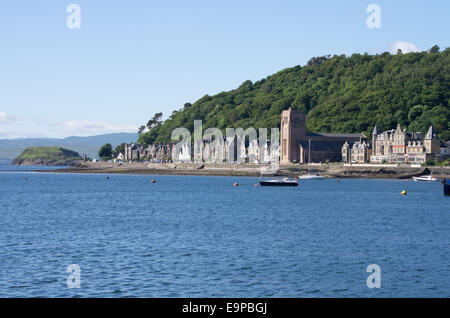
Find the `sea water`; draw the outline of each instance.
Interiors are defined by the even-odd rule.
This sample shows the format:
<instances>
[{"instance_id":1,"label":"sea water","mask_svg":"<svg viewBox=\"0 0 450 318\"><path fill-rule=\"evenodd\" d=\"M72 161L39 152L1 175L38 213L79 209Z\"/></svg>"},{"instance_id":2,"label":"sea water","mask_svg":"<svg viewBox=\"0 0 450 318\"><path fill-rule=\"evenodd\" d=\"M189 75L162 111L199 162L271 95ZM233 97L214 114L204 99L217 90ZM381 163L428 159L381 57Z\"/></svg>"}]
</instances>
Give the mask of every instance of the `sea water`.
<instances>
[{"instance_id":1,"label":"sea water","mask_svg":"<svg viewBox=\"0 0 450 318\"><path fill-rule=\"evenodd\" d=\"M299 187L259 187L257 178L231 177L68 174L22 171L2 171L0 175L0 297L321 297L450 297L450 197L444 197L440 183L397 180L331 179L320 181L300 181ZM379 288L369 288L367 267L372 264L379 265ZM402 190L408 191L406 196L399 195ZM74 265L80 272L72 272ZM237 180L239 187L232 186Z\"/></svg>"}]
</instances>

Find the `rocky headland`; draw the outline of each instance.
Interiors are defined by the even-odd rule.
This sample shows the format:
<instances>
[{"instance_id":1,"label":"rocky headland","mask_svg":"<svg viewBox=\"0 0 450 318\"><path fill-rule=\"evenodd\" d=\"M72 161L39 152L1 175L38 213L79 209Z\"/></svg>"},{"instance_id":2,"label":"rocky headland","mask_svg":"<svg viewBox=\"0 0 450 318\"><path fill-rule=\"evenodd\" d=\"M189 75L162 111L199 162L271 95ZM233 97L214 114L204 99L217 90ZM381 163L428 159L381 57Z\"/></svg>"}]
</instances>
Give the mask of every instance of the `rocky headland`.
<instances>
[{"instance_id":1,"label":"rocky headland","mask_svg":"<svg viewBox=\"0 0 450 318\"><path fill-rule=\"evenodd\" d=\"M30 147L26 149L16 158L11 162L11 165L24 166L72 166L76 165L78 161L82 159L78 153L74 151L65 148L54 146L43 146L41 147Z\"/></svg>"}]
</instances>

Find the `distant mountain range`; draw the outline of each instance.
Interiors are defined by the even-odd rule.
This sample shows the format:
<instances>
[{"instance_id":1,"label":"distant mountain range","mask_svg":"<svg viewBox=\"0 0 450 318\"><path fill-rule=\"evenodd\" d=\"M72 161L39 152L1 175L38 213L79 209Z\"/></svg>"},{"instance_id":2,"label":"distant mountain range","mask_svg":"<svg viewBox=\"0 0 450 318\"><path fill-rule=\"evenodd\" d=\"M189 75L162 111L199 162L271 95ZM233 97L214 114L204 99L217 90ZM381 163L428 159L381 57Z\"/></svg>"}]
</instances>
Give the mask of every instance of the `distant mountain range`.
<instances>
[{"instance_id":1,"label":"distant mountain range","mask_svg":"<svg viewBox=\"0 0 450 318\"><path fill-rule=\"evenodd\" d=\"M78 152L82 157L85 153L89 157L94 158L98 158L98 151L101 146L107 143L111 143L113 147L115 147L123 142L129 143L137 141L138 133L114 133L112 134L99 135L84 137L78 137L74 136L61 139L55 138L30 138L8 139L0 139L0 160L11 160L19 156L24 149L35 146L60 146Z\"/></svg>"}]
</instances>

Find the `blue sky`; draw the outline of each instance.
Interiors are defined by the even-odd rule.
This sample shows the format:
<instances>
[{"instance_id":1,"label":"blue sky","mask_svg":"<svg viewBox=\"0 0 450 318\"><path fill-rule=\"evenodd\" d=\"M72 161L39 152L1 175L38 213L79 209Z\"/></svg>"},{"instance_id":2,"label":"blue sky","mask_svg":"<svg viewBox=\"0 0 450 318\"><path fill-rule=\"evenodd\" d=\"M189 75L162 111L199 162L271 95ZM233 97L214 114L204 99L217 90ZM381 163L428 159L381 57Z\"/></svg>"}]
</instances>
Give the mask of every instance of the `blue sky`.
<instances>
[{"instance_id":1,"label":"blue sky","mask_svg":"<svg viewBox=\"0 0 450 318\"><path fill-rule=\"evenodd\" d=\"M167 117L186 102L193 102L204 95L234 89L246 80L256 81L287 67L305 64L311 57L328 54L379 53L400 47L412 50L427 50L436 44L443 48L449 47L450 1L427 1L409 0L371 1L349 0L344 1L232 0L149 1L53 0L5 0L0 2L0 138L85 136L111 132L134 131L160 110ZM381 29L371 29L366 26L367 6L374 3L381 7ZM81 9L81 29L69 29L65 22L69 15L66 11L68 4L78 4Z\"/></svg>"}]
</instances>

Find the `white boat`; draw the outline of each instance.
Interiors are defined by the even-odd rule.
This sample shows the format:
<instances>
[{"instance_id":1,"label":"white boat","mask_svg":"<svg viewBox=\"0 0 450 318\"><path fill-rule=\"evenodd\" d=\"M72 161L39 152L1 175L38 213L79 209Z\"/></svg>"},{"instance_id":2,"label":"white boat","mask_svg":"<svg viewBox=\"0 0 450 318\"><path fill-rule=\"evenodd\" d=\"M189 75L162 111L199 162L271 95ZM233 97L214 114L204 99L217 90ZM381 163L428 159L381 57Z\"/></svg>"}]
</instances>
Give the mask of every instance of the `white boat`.
<instances>
[{"instance_id":1,"label":"white boat","mask_svg":"<svg viewBox=\"0 0 450 318\"><path fill-rule=\"evenodd\" d=\"M308 173L305 175L304 175L297 177L301 180L324 180L327 178L318 174L310 174L309 171L309 167L308 169ZM309 141L308 161L308 168L311 161L311 141L309 138L308 143Z\"/></svg>"},{"instance_id":2,"label":"white boat","mask_svg":"<svg viewBox=\"0 0 450 318\"><path fill-rule=\"evenodd\" d=\"M297 178L293 179L287 178L282 178L284 179L280 179L262 180L260 178L260 185L263 186L298 186L298 183Z\"/></svg>"},{"instance_id":3,"label":"white boat","mask_svg":"<svg viewBox=\"0 0 450 318\"><path fill-rule=\"evenodd\" d=\"M414 177L413 176L413 180L416 181L433 181L431 182L439 181L439 179L435 177L434 177L431 175L424 175L426 176Z\"/></svg>"},{"instance_id":4,"label":"white boat","mask_svg":"<svg viewBox=\"0 0 450 318\"><path fill-rule=\"evenodd\" d=\"M305 175L299 176L299 179L302 180L323 180L327 179L326 177L316 174L315 175L311 174L307 174Z\"/></svg>"}]
</instances>

